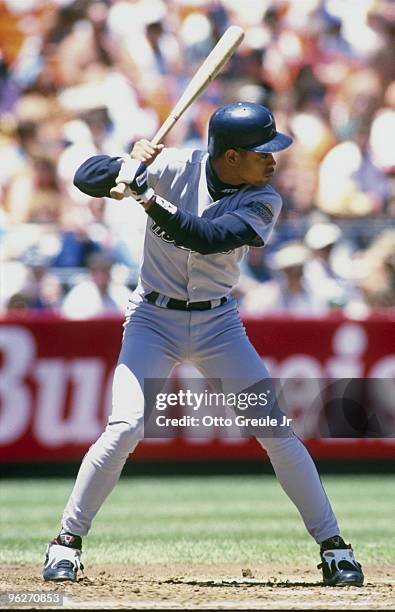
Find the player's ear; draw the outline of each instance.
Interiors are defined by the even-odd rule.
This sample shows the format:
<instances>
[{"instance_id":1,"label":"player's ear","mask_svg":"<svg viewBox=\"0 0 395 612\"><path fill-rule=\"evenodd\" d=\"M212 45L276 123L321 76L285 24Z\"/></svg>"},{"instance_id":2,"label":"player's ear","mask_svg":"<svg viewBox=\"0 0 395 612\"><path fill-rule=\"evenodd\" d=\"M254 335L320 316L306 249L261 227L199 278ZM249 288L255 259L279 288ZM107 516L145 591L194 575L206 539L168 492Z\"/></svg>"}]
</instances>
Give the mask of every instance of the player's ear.
<instances>
[{"instance_id":1,"label":"player's ear","mask_svg":"<svg viewBox=\"0 0 395 612\"><path fill-rule=\"evenodd\" d=\"M232 166L238 165L238 164L240 160L241 156L238 150L236 149L230 148L225 151L224 156L225 159L228 164Z\"/></svg>"}]
</instances>

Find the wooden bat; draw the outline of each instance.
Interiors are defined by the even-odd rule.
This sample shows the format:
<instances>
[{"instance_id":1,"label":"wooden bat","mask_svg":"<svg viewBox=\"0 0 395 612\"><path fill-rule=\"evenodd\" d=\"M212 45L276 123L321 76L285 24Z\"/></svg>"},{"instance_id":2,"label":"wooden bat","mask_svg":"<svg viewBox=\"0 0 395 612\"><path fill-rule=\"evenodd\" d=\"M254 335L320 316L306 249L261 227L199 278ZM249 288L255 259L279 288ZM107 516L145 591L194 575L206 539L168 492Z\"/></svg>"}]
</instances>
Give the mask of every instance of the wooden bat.
<instances>
[{"instance_id":1,"label":"wooden bat","mask_svg":"<svg viewBox=\"0 0 395 612\"><path fill-rule=\"evenodd\" d=\"M242 28L235 26L230 26L226 31L197 71L189 83L184 92L160 128L154 136L151 141L154 145L159 144L172 128L185 111L204 90L215 77L234 52L245 36ZM123 199L125 191L128 186L124 183L120 183L110 190L110 194L112 198L119 200Z\"/></svg>"}]
</instances>

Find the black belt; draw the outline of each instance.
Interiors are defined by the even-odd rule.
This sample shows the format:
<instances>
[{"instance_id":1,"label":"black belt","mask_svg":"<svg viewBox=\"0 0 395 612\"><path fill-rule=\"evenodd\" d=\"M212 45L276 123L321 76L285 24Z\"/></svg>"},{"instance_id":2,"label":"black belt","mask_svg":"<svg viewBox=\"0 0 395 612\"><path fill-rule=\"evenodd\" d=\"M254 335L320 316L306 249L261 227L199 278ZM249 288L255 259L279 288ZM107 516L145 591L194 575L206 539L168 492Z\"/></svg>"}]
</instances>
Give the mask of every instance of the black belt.
<instances>
[{"instance_id":1,"label":"black belt","mask_svg":"<svg viewBox=\"0 0 395 612\"><path fill-rule=\"evenodd\" d=\"M192 302L170 298L164 298L162 304L156 304L158 299L160 295L158 292L151 292L145 296L145 299L152 304L159 305L166 308L187 311L202 311L207 310L221 306L226 303L227 299L228 298L224 297L218 299L203 301Z\"/></svg>"}]
</instances>

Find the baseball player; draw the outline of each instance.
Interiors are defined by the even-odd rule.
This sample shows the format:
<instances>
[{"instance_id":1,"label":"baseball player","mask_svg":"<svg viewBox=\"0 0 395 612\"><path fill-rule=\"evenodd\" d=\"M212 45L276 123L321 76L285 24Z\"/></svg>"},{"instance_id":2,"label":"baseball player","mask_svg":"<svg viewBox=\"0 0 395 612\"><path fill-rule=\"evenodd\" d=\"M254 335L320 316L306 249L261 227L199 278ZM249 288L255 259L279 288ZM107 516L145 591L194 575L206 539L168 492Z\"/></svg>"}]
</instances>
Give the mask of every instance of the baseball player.
<instances>
[{"instance_id":1,"label":"baseball player","mask_svg":"<svg viewBox=\"0 0 395 612\"><path fill-rule=\"evenodd\" d=\"M75 485L64 511L61 532L48 546L43 575L46 581L76 580L81 564L82 538L88 534L92 521L117 482L127 458L142 437L144 406L143 384L146 378L166 378L177 364L187 361L194 364L203 375L221 380L247 380L252 384L270 379L261 359L247 338L231 293L239 278L239 262L251 246L265 246L280 214L282 199L269 184L277 165L273 155L293 143L290 137L277 131L273 114L263 106L248 102L237 102L219 108L210 118L208 151L164 149L162 145L153 146L146 140L137 141L130 155L116 157L97 155L85 161L76 173L74 183L82 191L94 197L109 196L111 188L121 181L128 185L128 192L145 210L148 216L140 278L127 311L122 346L114 377L112 410L106 429L84 457ZM360 564L355 560L351 546L341 538L337 522L312 459L299 439L289 430L288 435L258 436L258 441L267 452L279 482L300 513L308 531L320 546L324 584L331 585L362 585L364 579Z\"/></svg>"}]
</instances>

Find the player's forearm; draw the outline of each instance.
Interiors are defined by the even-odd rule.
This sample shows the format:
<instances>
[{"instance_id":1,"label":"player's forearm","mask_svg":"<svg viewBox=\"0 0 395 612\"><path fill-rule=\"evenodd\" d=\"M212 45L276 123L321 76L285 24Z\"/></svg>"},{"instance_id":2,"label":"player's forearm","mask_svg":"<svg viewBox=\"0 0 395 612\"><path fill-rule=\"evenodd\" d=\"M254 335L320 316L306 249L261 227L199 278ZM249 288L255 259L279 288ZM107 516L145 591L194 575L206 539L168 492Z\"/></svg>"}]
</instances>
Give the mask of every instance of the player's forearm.
<instances>
[{"instance_id":1,"label":"player's forearm","mask_svg":"<svg viewBox=\"0 0 395 612\"><path fill-rule=\"evenodd\" d=\"M211 254L231 250L246 244L254 244L257 237L255 231L236 215L226 214L215 220L211 220L200 218L180 210L161 198L157 197L159 203L150 201L141 201L148 214L175 240L176 244L203 254ZM74 184L83 192L93 197L109 197L111 188L123 177L127 182L133 179L134 166L131 162L125 165L125 160L119 157L112 157L105 155L96 155L85 161L78 169L75 175ZM128 176L128 165L131 165L130 171Z\"/></svg>"},{"instance_id":2,"label":"player's forearm","mask_svg":"<svg viewBox=\"0 0 395 612\"><path fill-rule=\"evenodd\" d=\"M170 203L157 196L145 206L147 214L163 229L173 238L176 244L203 254L212 254L232 250L243 245L252 244L256 237L256 232L237 216L228 213L214 220L204 219L178 209Z\"/></svg>"},{"instance_id":3,"label":"player's forearm","mask_svg":"<svg viewBox=\"0 0 395 612\"><path fill-rule=\"evenodd\" d=\"M93 197L110 197L110 191L118 182L124 182L133 188L133 181L144 173L144 180L146 180L147 174L146 169L152 163L163 149L163 144L154 145L143 138L135 143L130 154L126 154L116 157L111 157L107 155L96 155L89 158L77 169L74 179L74 185L83 192ZM138 188L137 191L142 192ZM129 191L128 195L132 195Z\"/></svg>"}]
</instances>

